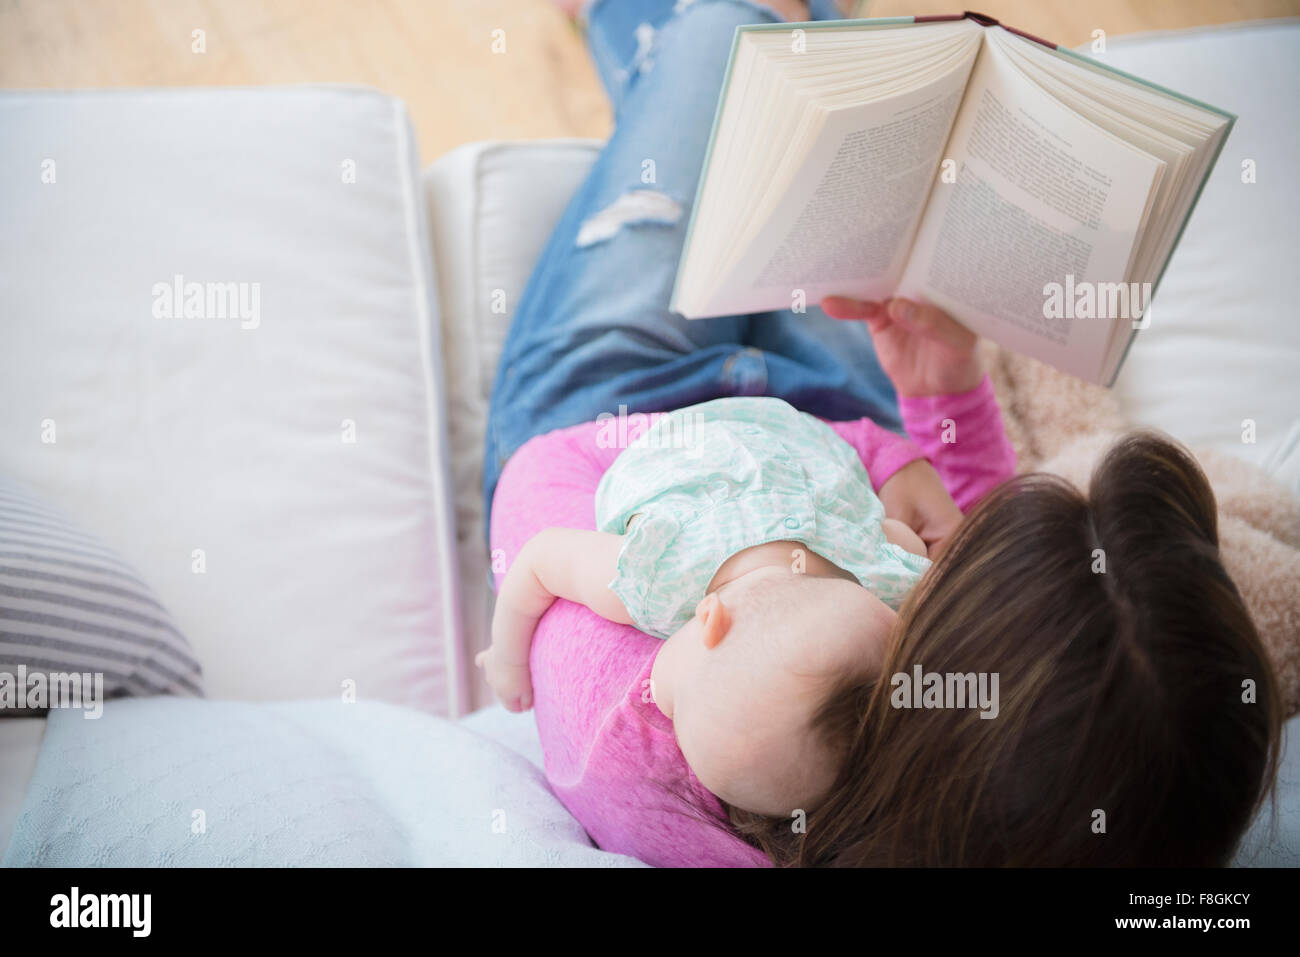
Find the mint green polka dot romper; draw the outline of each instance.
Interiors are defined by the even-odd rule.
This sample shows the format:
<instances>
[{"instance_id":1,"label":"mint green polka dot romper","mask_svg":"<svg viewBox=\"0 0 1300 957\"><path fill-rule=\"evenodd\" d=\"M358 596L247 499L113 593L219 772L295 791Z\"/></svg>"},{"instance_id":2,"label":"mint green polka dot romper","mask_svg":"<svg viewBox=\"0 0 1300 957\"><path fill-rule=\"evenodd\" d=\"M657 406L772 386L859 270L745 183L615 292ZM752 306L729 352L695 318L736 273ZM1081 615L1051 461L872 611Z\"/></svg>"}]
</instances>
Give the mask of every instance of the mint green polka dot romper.
<instances>
[{"instance_id":1,"label":"mint green polka dot romper","mask_svg":"<svg viewBox=\"0 0 1300 957\"><path fill-rule=\"evenodd\" d=\"M621 599L637 628L664 639L688 623L718 568L735 553L771 541L796 540L852 575L895 611L931 562L887 541L883 529L884 509L855 450L824 422L774 397L728 397L688 407L662 416L620 454L602 478L594 498L597 529L625 536L610 589Z\"/></svg>"}]
</instances>

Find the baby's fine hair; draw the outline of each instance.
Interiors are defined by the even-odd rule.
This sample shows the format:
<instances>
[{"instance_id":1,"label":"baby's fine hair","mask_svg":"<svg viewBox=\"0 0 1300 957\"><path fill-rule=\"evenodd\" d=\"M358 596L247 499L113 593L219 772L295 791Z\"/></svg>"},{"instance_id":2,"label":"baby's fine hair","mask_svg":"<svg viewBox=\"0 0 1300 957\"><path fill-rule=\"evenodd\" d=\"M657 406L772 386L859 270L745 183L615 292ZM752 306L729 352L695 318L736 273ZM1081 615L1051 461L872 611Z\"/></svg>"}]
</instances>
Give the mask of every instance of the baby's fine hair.
<instances>
[{"instance_id":1,"label":"baby's fine hair","mask_svg":"<svg viewBox=\"0 0 1300 957\"><path fill-rule=\"evenodd\" d=\"M1204 474L1186 449L1156 432L1134 432L1117 441L1093 473L1086 496L1060 478L1041 473L1015 477L994 490L972 512L902 608L881 675L868 681L846 679L833 690L814 720L814 729L843 761L829 798L810 811L801 832L790 821L729 809L732 826L779 865L1032 866L1221 866L1230 860L1243 832L1271 790L1278 760L1281 708L1275 675L1247 609L1219 557L1215 498ZM997 675L1000 701L993 719L974 707L895 707L893 675L913 675L918 664L924 673Z\"/></svg>"}]
</instances>

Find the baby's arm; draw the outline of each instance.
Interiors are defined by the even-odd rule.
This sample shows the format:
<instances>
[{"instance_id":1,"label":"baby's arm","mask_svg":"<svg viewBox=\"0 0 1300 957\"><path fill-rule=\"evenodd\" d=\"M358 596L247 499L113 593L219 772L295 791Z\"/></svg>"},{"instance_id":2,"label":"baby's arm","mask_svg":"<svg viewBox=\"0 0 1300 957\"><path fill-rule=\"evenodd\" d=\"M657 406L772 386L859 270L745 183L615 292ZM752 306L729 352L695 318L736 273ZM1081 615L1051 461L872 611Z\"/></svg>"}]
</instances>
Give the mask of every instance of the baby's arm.
<instances>
[{"instance_id":1,"label":"baby's arm","mask_svg":"<svg viewBox=\"0 0 1300 957\"><path fill-rule=\"evenodd\" d=\"M565 528L545 528L527 541L506 573L498 592L492 624L492 645L476 657L475 664L484 668L488 682L510 711L526 711L533 705L529 666L531 643L536 625L557 597L581 604L612 622L633 624L621 600L606 586L614 578L623 537L611 533Z\"/></svg>"}]
</instances>

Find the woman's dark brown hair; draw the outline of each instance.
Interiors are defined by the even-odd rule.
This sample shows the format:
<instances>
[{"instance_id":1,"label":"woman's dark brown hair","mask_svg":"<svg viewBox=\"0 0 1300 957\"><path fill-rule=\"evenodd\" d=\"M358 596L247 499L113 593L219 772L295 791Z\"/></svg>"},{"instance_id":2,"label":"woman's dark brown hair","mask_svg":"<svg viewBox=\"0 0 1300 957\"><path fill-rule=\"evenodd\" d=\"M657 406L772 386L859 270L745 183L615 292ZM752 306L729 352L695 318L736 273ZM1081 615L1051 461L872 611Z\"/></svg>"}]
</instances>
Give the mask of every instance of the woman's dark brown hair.
<instances>
[{"instance_id":1,"label":"woman's dark brown hair","mask_svg":"<svg viewBox=\"0 0 1300 957\"><path fill-rule=\"evenodd\" d=\"M802 833L789 818L767 818L730 808L732 827L781 865L1099 865L1224 865L1274 781L1281 717L1275 677L1247 609L1219 559L1215 498L1201 469L1179 445L1155 433L1136 432L1120 440L1096 468L1086 497L1062 479L1040 473L1012 478L979 503L903 607L880 680L843 682L828 698L813 726L845 759L830 795L808 814ZM917 666L926 672L998 674L1000 701L996 719L981 718L979 708L895 708L890 677Z\"/></svg>"}]
</instances>

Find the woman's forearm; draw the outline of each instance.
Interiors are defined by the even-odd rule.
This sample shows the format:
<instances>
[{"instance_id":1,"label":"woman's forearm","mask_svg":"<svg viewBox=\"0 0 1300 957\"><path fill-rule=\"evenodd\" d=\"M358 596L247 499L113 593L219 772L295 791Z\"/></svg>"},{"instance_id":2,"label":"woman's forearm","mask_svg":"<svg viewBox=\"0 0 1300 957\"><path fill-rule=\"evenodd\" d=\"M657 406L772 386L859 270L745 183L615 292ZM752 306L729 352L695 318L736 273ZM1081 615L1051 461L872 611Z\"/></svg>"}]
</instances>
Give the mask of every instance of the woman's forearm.
<instances>
[{"instance_id":1,"label":"woman's forearm","mask_svg":"<svg viewBox=\"0 0 1300 957\"><path fill-rule=\"evenodd\" d=\"M901 397L899 405L905 428L911 438L933 464L947 489L963 512L967 511L997 485L1015 474L1016 456L1007 437L1005 427L989 376L985 375L977 387L966 392L922 397Z\"/></svg>"}]
</instances>

